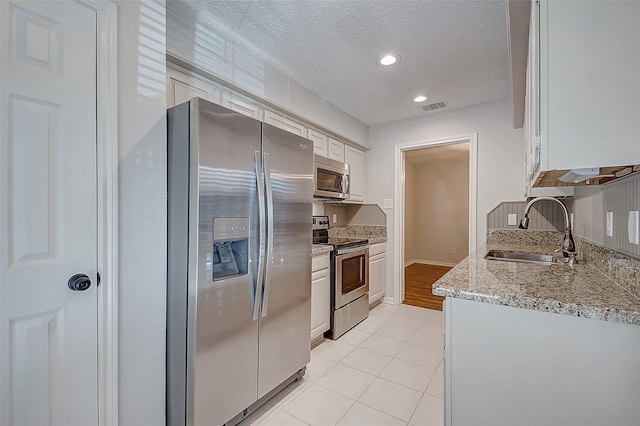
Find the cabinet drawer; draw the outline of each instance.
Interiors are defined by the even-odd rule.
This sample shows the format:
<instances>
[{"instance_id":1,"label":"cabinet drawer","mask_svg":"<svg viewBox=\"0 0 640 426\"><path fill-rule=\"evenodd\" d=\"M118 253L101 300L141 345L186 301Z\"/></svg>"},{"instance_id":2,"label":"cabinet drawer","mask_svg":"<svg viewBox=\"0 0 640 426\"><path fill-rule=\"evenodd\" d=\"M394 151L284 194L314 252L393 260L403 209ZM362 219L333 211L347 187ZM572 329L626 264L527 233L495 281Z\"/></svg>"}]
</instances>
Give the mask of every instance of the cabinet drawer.
<instances>
[{"instance_id":1,"label":"cabinet drawer","mask_svg":"<svg viewBox=\"0 0 640 426\"><path fill-rule=\"evenodd\" d=\"M315 272L324 269L329 268L330 263L329 256L328 254L322 254L324 255L320 255L313 257L312 258L312 272Z\"/></svg>"},{"instance_id":2,"label":"cabinet drawer","mask_svg":"<svg viewBox=\"0 0 640 426\"><path fill-rule=\"evenodd\" d=\"M386 243L380 243L378 244L374 244L370 246L369 251L369 257L374 256L385 252L386 250Z\"/></svg>"}]
</instances>

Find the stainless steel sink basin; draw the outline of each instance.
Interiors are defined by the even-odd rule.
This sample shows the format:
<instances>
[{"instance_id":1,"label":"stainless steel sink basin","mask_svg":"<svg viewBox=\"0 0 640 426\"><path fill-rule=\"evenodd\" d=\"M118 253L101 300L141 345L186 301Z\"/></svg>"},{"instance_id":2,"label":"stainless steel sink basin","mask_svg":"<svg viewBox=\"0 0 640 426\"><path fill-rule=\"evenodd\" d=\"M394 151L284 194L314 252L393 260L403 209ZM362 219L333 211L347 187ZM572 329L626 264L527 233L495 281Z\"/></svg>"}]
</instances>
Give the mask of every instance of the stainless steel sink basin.
<instances>
[{"instance_id":1,"label":"stainless steel sink basin","mask_svg":"<svg viewBox=\"0 0 640 426\"><path fill-rule=\"evenodd\" d=\"M559 259L551 255L505 251L499 250L491 250L485 255L484 259L493 260L517 262L521 262L539 264L550 265L555 263L559 263Z\"/></svg>"}]
</instances>

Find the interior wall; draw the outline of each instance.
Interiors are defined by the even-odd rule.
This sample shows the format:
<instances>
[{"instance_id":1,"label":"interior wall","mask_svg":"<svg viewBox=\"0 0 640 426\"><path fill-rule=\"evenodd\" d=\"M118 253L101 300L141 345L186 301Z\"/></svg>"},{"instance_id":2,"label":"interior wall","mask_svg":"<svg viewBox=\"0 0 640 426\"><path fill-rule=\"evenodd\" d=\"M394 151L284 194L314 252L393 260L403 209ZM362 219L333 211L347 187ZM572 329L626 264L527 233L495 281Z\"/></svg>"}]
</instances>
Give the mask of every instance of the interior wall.
<instances>
[{"instance_id":1,"label":"interior wall","mask_svg":"<svg viewBox=\"0 0 640 426\"><path fill-rule=\"evenodd\" d=\"M182 9L178 2L168 2L167 27L167 51L176 56L227 81L283 107L309 120L317 123L363 146L368 147L368 127L357 119L349 115L268 63L267 56L223 28L213 28L209 22L206 26L201 22L197 22Z\"/></svg>"},{"instance_id":2,"label":"interior wall","mask_svg":"<svg viewBox=\"0 0 640 426\"><path fill-rule=\"evenodd\" d=\"M478 157L477 172L477 211L476 240L478 245L482 245L486 240L486 214L503 200L524 200L524 181L523 136L522 129L512 129L512 110L509 100L504 100L447 112L437 113L420 118L390 123L372 127L370 131L370 145L372 149L366 153L366 171L367 183L366 202L383 205L383 199L394 198L395 146L399 144L433 140L477 133L477 153ZM388 230L387 254L394 253L394 229L395 209L386 209ZM392 297L395 278L394 274L393 255L387 255L386 297Z\"/></svg>"},{"instance_id":3,"label":"interior wall","mask_svg":"<svg viewBox=\"0 0 640 426\"><path fill-rule=\"evenodd\" d=\"M165 424L165 335L167 219L166 200L166 97L165 2L160 0L142 2L118 1L118 40L119 200L118 293L119 315L119 417L117 423L121 426L155 426Z\"/></svg>"},{"instance_id":4,"label":"interior wall","mask_svg":"<svg viewBox=\"0 0 640 426\"><path fill-rule=\"evenodd\" d=\"M469 162L468 157L462 160L446 161L412 165L413 173L407 177L405 168L405 186L411 178L410 192L405 190L405 209L407 209L407 200L412 199L411 205L413 212L409 217L411 226L407 229L407 217L405 213L405 239L410 236L410 250L405 252L405 264L413 262L454 266L468 255L469 237Z\"/></svg>"},{"instance_id":5,"label":"interior wall","mask_svg":"<svg viewBox=\"0 0 640 426\"><path fill-rule=\"evenodd\" d=\"M404 235L404 266L408 266L416 259L418 259L416 251L416 231L415 227L416 223L416 190L415 186L417 182L416 169L416 165L405 160L405 188L404 223L405 228Z\"/></svg>"}]
</instances>

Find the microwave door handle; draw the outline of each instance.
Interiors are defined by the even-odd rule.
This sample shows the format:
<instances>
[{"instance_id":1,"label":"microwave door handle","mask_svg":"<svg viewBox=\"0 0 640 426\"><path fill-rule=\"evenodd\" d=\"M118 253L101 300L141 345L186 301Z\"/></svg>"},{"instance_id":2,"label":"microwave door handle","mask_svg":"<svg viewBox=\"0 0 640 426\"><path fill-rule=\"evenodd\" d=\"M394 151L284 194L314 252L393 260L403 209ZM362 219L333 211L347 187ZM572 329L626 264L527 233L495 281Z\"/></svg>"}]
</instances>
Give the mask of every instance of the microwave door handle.
<instances>
[{"instance_id":1,"label":"microwave door handle","mask_svg":"<svg viewBox=\"0 0 640 426\"><path fill-rule=\"evenodd\" d=\"M348 195L349 179L349 175L348 175L345 173L343 173L342 185L343 185L342 189L342 193L344 198Z\"/></svg>"},{"instance_id":2,"label":"microwave door handle","mask_svg":"<svg viewBox=\"0 0 640 426\"><path fill-rule=\"evenodd\" d=\"M258 320L259 314L260 302L262 298L262 289L264 277L264 258L266 234L266 219L265 215L266 211L265 193L265 189L263 177L260 151L255 151L254 161L259 209L259 253L257 271L255 286L253 308L252 315L253 321Z\"/></svg>"},{"instance_id":3,"label":"microwave door handle","mask_svg":"<svg viewBox=\"0 0 640 426\"><path fill-rule=\"evenodd\" d=\"M266 318L271 277L271 266L273 254L274 226L274 220L273 195L270 177L270 170L268 164L268 153L263 153L263 164L266 193L267 213L267 223L266 256L264 288L262 296L261 316Z\"/></svg>"}]
</instances>

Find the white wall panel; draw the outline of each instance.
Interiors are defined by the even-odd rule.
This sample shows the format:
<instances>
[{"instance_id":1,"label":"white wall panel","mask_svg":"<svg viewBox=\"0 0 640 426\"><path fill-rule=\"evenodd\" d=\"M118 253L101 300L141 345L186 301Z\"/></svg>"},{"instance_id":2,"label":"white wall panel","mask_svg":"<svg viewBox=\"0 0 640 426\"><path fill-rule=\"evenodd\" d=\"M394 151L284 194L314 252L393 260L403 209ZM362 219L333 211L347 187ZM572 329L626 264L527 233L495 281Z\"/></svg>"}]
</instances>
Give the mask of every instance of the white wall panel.
<instances>
[{"instance_id":1,"label":"white wall panel","mask_svg":"<svg viewBox=\"0 0 640 426\"><path fill-rule=\"evenodd\" d=\"M142 1L118 1L119 135L119 320L119 426L155 426L165 424L165 357L166 253L167 246L166 225L167 214L166 203L166 97L165 2L161 0Z\"/></svg>"}]
</instances>

